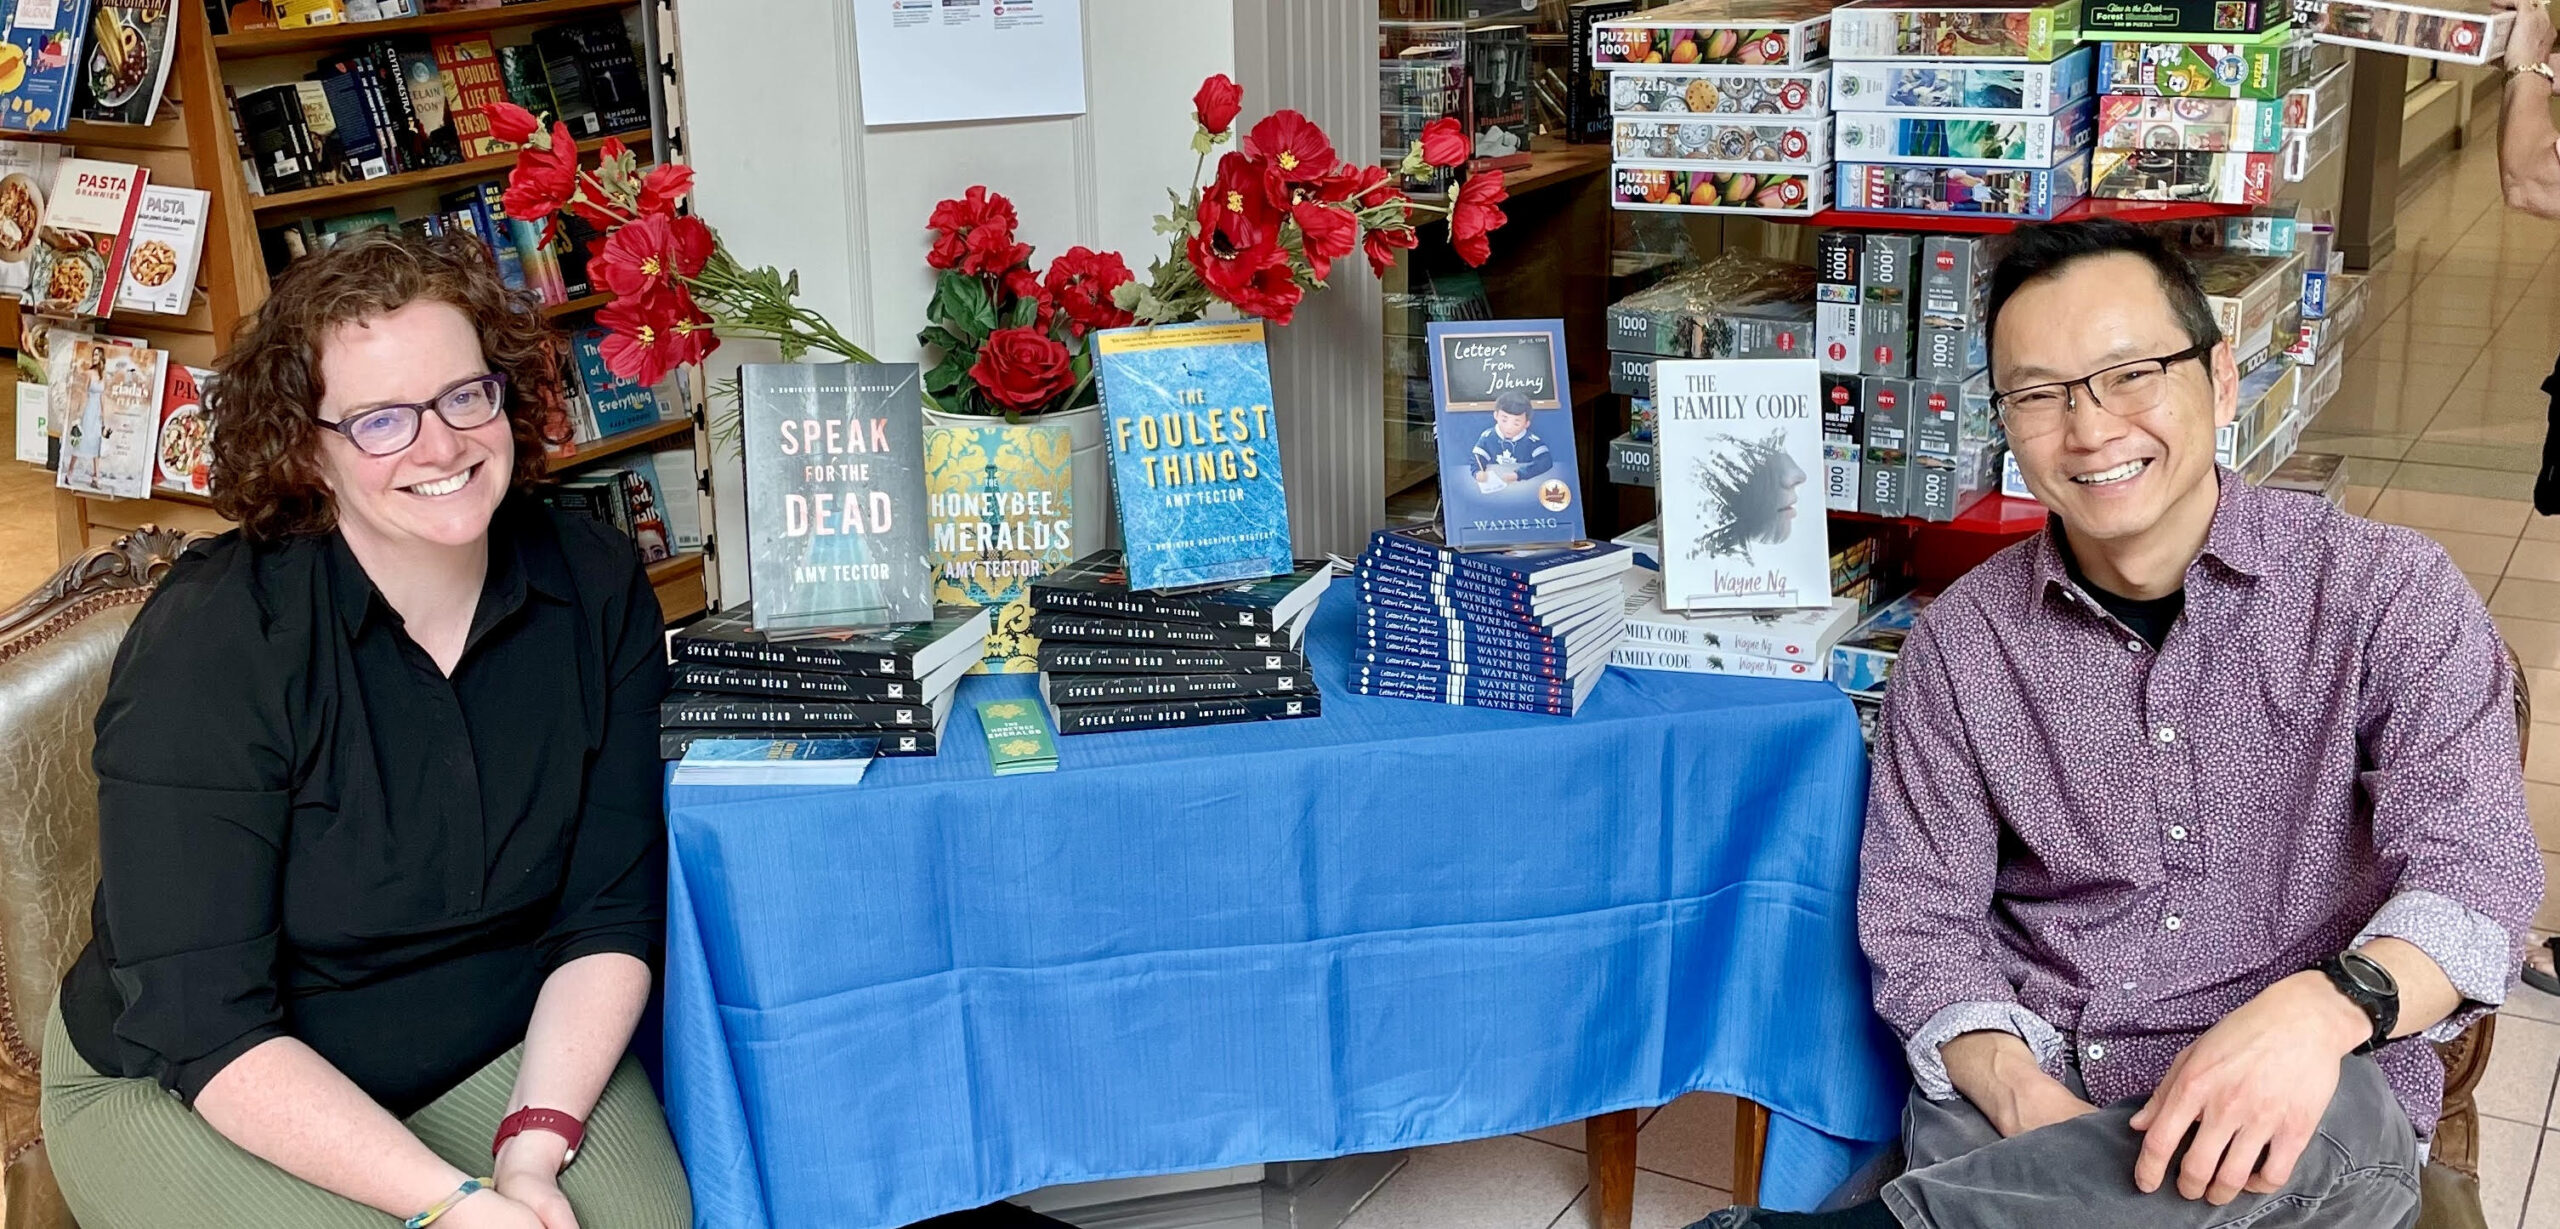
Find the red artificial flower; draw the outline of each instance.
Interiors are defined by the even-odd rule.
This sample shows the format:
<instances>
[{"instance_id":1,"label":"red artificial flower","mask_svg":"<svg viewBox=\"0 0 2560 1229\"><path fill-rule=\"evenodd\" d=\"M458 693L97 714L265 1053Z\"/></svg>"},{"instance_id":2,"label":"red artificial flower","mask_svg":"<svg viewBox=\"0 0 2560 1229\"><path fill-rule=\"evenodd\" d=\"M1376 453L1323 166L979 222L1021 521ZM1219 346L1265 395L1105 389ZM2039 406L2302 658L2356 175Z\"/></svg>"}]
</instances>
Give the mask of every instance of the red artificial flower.
<instances>
[{"instance_id":1,"label":"red artificial flower","mask_svg":"<svg viewBox=\"0 0 2560 1229\"><path fill-rule=\"evenodd\" d=\"M962 272L982 276L1003 277L1025 265L1032 251L1031 245L1016 243L1011 228L986 225L970 230L958 266Z\"/></svg>"},{"instance_id":2,"label":"red artificial flower","mask_svg":"<svg viewBox=\"0 0 2560 1229\"><path fill-rule=\"evenodd\" d=\"M1381 166L1366 165L1353 169L1343 197L1331 199L1356 199L1361 209L1371 209L1406 199L1403 192L1395 186L1391 173Z\"/></svg>"},{"instance_id":3,"label":"red artificial flower","mask_svg":"<svg viewBox=\"0 0 2560 1229\"><path fill-rule=\"evenodd\" d=\"M608 331L600 346L607 367L613 374L644 386L655 386L680 360L678 325L684 321L689 298L680 305L677 293L671 291L637 297L617 298L597 311L596 323Z\"/></svg>"},{"instance_id":4,"label":"red artificial flower","mask_svg":"<svg viewBox=\"0 0 2560 1229\"><path fill-rule=\"evenodd\" d=\"M1025 265L1007 271L1002 278L1005 297L1017 301L1026 298L1038 299L1041 287L1039 276Z\"/></svg>"},{"instance_id":5,"label":"red artificial flower","mask_svg":"<svg viewBox=\"0 0 2560 1229\"><path fill-rule=\"evenodd\" d=\"M1461 183L1451 202L1449 221L1453 249L1470 266L1482 266L1490 255L1489 233L1507 223L1507 217L1498 206L1508 198L1502 175L1498 170L1470 176Z\"/></svg>"},{"instance_id":6,"label":"red artificial flower","mask_svg":"<svg viewBox=\"0 0 2560 1229\"><path fill-rule=\"evenodd\" d=\"M709 254L709 228L697 218L673 219L653 214L613 230L591 262L594 273L608 291L621 298L637 298L658 290L678 287L680 280L698 274Z\"/></svg>"},{"instance_id":7,"label":"red artificial flower","mask_svg":"<svg viewBox=\"0 0 2560 1229\"><path fill-rule=\"evenodd\" d=\"M642 179L638 199L638 211L644 214L671 213L680 199L690 191L695 176L691 167L670 163L660 163L650 169Z\"/></svg>"},{"instance_id":8,"label":"red artificial flower","mask_svg":"<svg viewBox=\"0 0 2560 1229\"><path fill-rule=\"evenodd\" d=\"M1204 229L1186 243L1186 257L1211 293L1248 314L1265 318L1280 326L1288 324L1304 290L1297 284L1287 252L1279 245L1275 231L1254 228L1249 219L1237 213L1235 230L1254 232L1254 240L1238 246L1228 232Z\"/></svg>"},{"instance_id":9,"label":"red artificial flower","mask_svg":"<svg viewBox=\"0 0 2560 1229\"><path fill-rule=\"evenodd\" d=\"M674 336L670 344L674 361L679 364L693 364L702 362L719 344L712 319L700 309L686 289L680 286L674 292L677 302L676 310L671 314Z\"/></svg>"},{"instance_id":10,"label":"red artificial flower","mask_svg":"<svg viewBox=\"0 0 2560 1229\"><path fill-rule=\"evenodd\" d=\"M1012 203L1000 194L990 193L982 184L970 187L962 198L946 199L936 204L927 222L935 237L927 258L928 264L937 269L959 268L970 252L970 237L982 229L998 232L985 241L985 247L992 249L999 238L1008 245L1019 220ZM969 272L978 273L986 270L972 268Z\"/></svg>"},{"instance_id":11,"label":"red artificial flower","mask_svg":"<svg viewBox=\"0 0 2560 1229\"><path fill-rule=\"evenodd\" d=\"M1472 153L1472 145L1458 121L1450 117L1443 117L1427 123L1420 138L1424 161L1434 167L1455 167L1467 161Z\"/></svg>"},{"instance_id":12,"label":"red artificial flower","mask_svg":"<svg viewBox=\"0 0 2560 1229\"><path fill-rule=\"evenodd\" d=\"M1373 228L1364 235L1363 242L1366 257L1374 274L1383 277L1396 261L1396 250L1413 250L1418 244L1418 236L1411 227Z\"/></svg>"},{"instance_id":13,"label":"red artificial flower","mask_svg":"<svg viewBox=\"0 0 2560 1229\"><path fill-rule=\"evenodd\" d=\"M1076 246L1052 261L1045 278L1046 295L1068 317L1070 334L1080 336L1093 329L1121 327L1135 323L1134 315L1115 306L1112 295L1119 286L1133 280L1133 276L1120 255Z\"/></svg>"},{"instance_id":14,"label":"red artificial flower","mask_svg":"<svg viewBox=\"0 0 2560 1229\"><path fill-rule=\"evenodd\" d=\"M1323 131L1298 111L1283 109L1264 118L1249 131L1242 143L1243 151L1285 184L1314 183L1333 171L1339 158Z\"/></svg>"},{"instance_id":15,"label":"red artificial flower","mask_svg":"<svg viewBox=\"0 0 2560 1229\"><path fill-rule=\"evenodd\" d=\"M1260 231L1276 228L1286 205L1275 203L1266 189L1269 182L1260 163L1247 154L1231 152L1221 158L1216 175L1198 202L1198 221L1204 230L1224 227L1229 217L1242 216Z\"/></svg>"},{"instance_id":16,"label":"red artificial flower","mask_svg":"<svg viewBox=\"0 0 2560 1229\"><path fill-rule=\"evenodd\" d=\"M1316 281L1323 282L1329 277L1332 262L1349 255L1359 248L1359 225L1351 211L1342 207L1311 200L1295 205L1291 215L1301 231L1303 254Z\"/></svg>"},{"instance_id":17,"label":"red artificial flower","mask_svg":"<svg viewBox=\"0 0 2560 1229\"><path fill-rule=\"evenodd\" d=\"M517 163L509 178L501 203L511 219L531 221L547 218L569 204L579 191L579 172L574 140L565 124L556 125L549 148L528 146L519 151Z\"/></svg>"},{"instance_id":18,"label":"red artificial flower","mask_svg":"<svg viewBox=\"0 0 2560 1229\"><path fill-rule=\"evenodd\" d=\"M981 348L967 374L988 400L1012 413L1034 413L1074 386L1076 379L1069 349L1045 333L1029 326L996 330Z\"/></svg>"},{"instance_id":19,"label":"red artificial flower","mask_svg":"<svg viewBox=\"0 0 2560 1229\"><path fill-rule=\"evenodd\" d=\"M1214 137L1228 132L1241 108L1242 91L1240 86L1224 74L1217 74L1205 80L1194 97L1195 118L1202 129Z\"/></svg>"},{"instance_id":20,"label":"red artificial flower","mask_svg":"<svg viewBox=\"0 0 2560 1229\"><path fill-rule=\"evenodd\" d=\"M485 109L493 140L512 146L524 146L541 128L538 118L528 110L511 102L497 101L489 104Z\"/></svg>"}]
</instances>

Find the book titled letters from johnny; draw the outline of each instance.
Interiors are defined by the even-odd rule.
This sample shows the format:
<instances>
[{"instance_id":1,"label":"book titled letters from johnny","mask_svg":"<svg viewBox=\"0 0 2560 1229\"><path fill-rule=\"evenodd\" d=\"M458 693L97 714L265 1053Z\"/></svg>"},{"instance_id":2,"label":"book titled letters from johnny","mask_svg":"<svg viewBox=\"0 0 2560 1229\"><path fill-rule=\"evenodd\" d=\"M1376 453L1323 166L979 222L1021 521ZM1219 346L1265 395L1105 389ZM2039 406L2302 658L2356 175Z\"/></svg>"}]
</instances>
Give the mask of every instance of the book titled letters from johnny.
<instances>
[{"instance_id":1,"label":"book titled letters from johnny","mask_svg":"<svg viewBox=\"0 0 2560 1229\"><path fill-rule=\"evenodd\" d=\"M1582 538L1584 525L1561 320L1429 322L1427 331L1435 405L1445 542L1460 551L1565 544Z\"/></svg>"},{"instance_id":2,"label":"book titled letters from johnny","mask_svg":"<svg viewBox=\"0 0 2560 1229\"><path fill-rule=\"evenodd\" d=\"M1686 610L1828 606L1830 602L1827 525L1818 487L1807 487L1808 475L1823 473L1817 363L1812 360L1684 360L1658 362L1655 373L1664 606Z\"/></svg>"},{"instance_id":3,"label":"book titled letters from johnny","mask_svg":"<svg viewBox=\"0 0 2560 1229\"><path fill-rule=\"evenodd\" d=\"M1111 329L1095 333L1095 370L1102 391L1129 586L1137 590L1177 589L1287 574L1293 565L1264 328L1260 320Z\"/></svg>"},{"instance_id":4,"label":"book titled letters from johnny","mask_svg":"<svg viewBox=\"0 0 2560 1229\"><path fill-rule=\"evenodd\" d=\"M919 373L914 364L747 364L741 370L753 609L757 631L874 626L932 619L932 566L928 554Z\"/></svg>"}]
</instances>

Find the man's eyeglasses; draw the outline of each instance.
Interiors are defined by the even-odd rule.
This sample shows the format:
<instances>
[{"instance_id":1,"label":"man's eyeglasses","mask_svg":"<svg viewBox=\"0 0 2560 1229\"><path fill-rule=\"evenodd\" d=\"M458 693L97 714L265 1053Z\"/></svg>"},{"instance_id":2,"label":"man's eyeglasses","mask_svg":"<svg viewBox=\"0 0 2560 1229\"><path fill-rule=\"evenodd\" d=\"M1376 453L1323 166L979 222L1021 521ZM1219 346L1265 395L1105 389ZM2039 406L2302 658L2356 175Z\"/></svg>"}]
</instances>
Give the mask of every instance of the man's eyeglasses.
<instances>
[{"instance_id":1,"label":"man's eyeglasses","mask_svg":"<svg viewBox=\"0 0 2560 1229\"><path fill-rule=\"evenodd\" d=\"M2158 408L2167 394L2169 368L2181 362L2207 357L2218 342L2208 342L2168 355L2129 361L2074 380L2034 385L1995 394L1992 401L2011 437L2036 437L2061 429L2075 403L2074 388L2085 390L2089 402L2119 417L2133 417Z\"/></svg>"},{"instance_id":2,"label":"man's eyeglasses","mask_svg":"<svg viewBox=\"0 0 2560 1229\"><path fill-rule=\"evenodd\" d=\"M414 442L420 430L424 413L432 410L452 429L459 431L484 425L502 413L507 378L504 372L491 372L465 377L423 403L395 403L367 408L334 422L312 415L315 422L344 436L359 450L369 455L386 456L399 452Z\"/></svg>"}]
</instances>

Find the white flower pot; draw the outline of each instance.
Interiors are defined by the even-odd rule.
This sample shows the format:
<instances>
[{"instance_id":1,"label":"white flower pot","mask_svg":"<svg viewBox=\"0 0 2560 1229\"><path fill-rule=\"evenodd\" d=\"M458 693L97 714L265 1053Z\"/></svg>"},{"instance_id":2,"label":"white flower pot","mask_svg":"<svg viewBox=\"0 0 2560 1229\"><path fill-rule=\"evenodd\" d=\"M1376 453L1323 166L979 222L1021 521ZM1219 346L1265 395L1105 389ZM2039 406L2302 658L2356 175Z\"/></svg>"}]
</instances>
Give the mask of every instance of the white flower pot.
<instances>
[{"instance_id":1,"label":"white flower pot","mask_svg":"<svg viewBox=\"0 0 2560 1229\"><path fill-rule=\"evenodd\" d=\"M1099 405L1024 420L1022 426L1043 425L1067 427L1072 452L1072 552L1077 559L1108 547L1117 542L1116 509L1113 503L1109 455L1104 440L1104 415ZM970 415L957 415L926 409L924 414L927 425L960 428L1004 427L1004 419Z\"/></svg>"}]
</instances>

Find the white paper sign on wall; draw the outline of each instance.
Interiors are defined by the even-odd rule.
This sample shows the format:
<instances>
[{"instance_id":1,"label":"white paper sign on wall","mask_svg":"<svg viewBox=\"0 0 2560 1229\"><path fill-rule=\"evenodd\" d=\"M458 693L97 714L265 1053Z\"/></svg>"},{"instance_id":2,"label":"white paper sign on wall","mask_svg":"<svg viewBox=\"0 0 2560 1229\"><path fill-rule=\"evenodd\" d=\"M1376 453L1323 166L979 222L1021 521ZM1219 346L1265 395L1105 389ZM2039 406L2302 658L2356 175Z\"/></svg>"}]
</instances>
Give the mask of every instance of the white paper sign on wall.
<instances>
[{"instance_id":1,"label":"white paper sign on wall","mask_svg":"<svg viewBox=\"0 0 2560 1229\"><path fill-rule=\"evenodd\" d=\"M1086 107L1081 0L854 0L863 118L867 126L952 122L1082 114Z\"/></svg>"}]
</instances>

